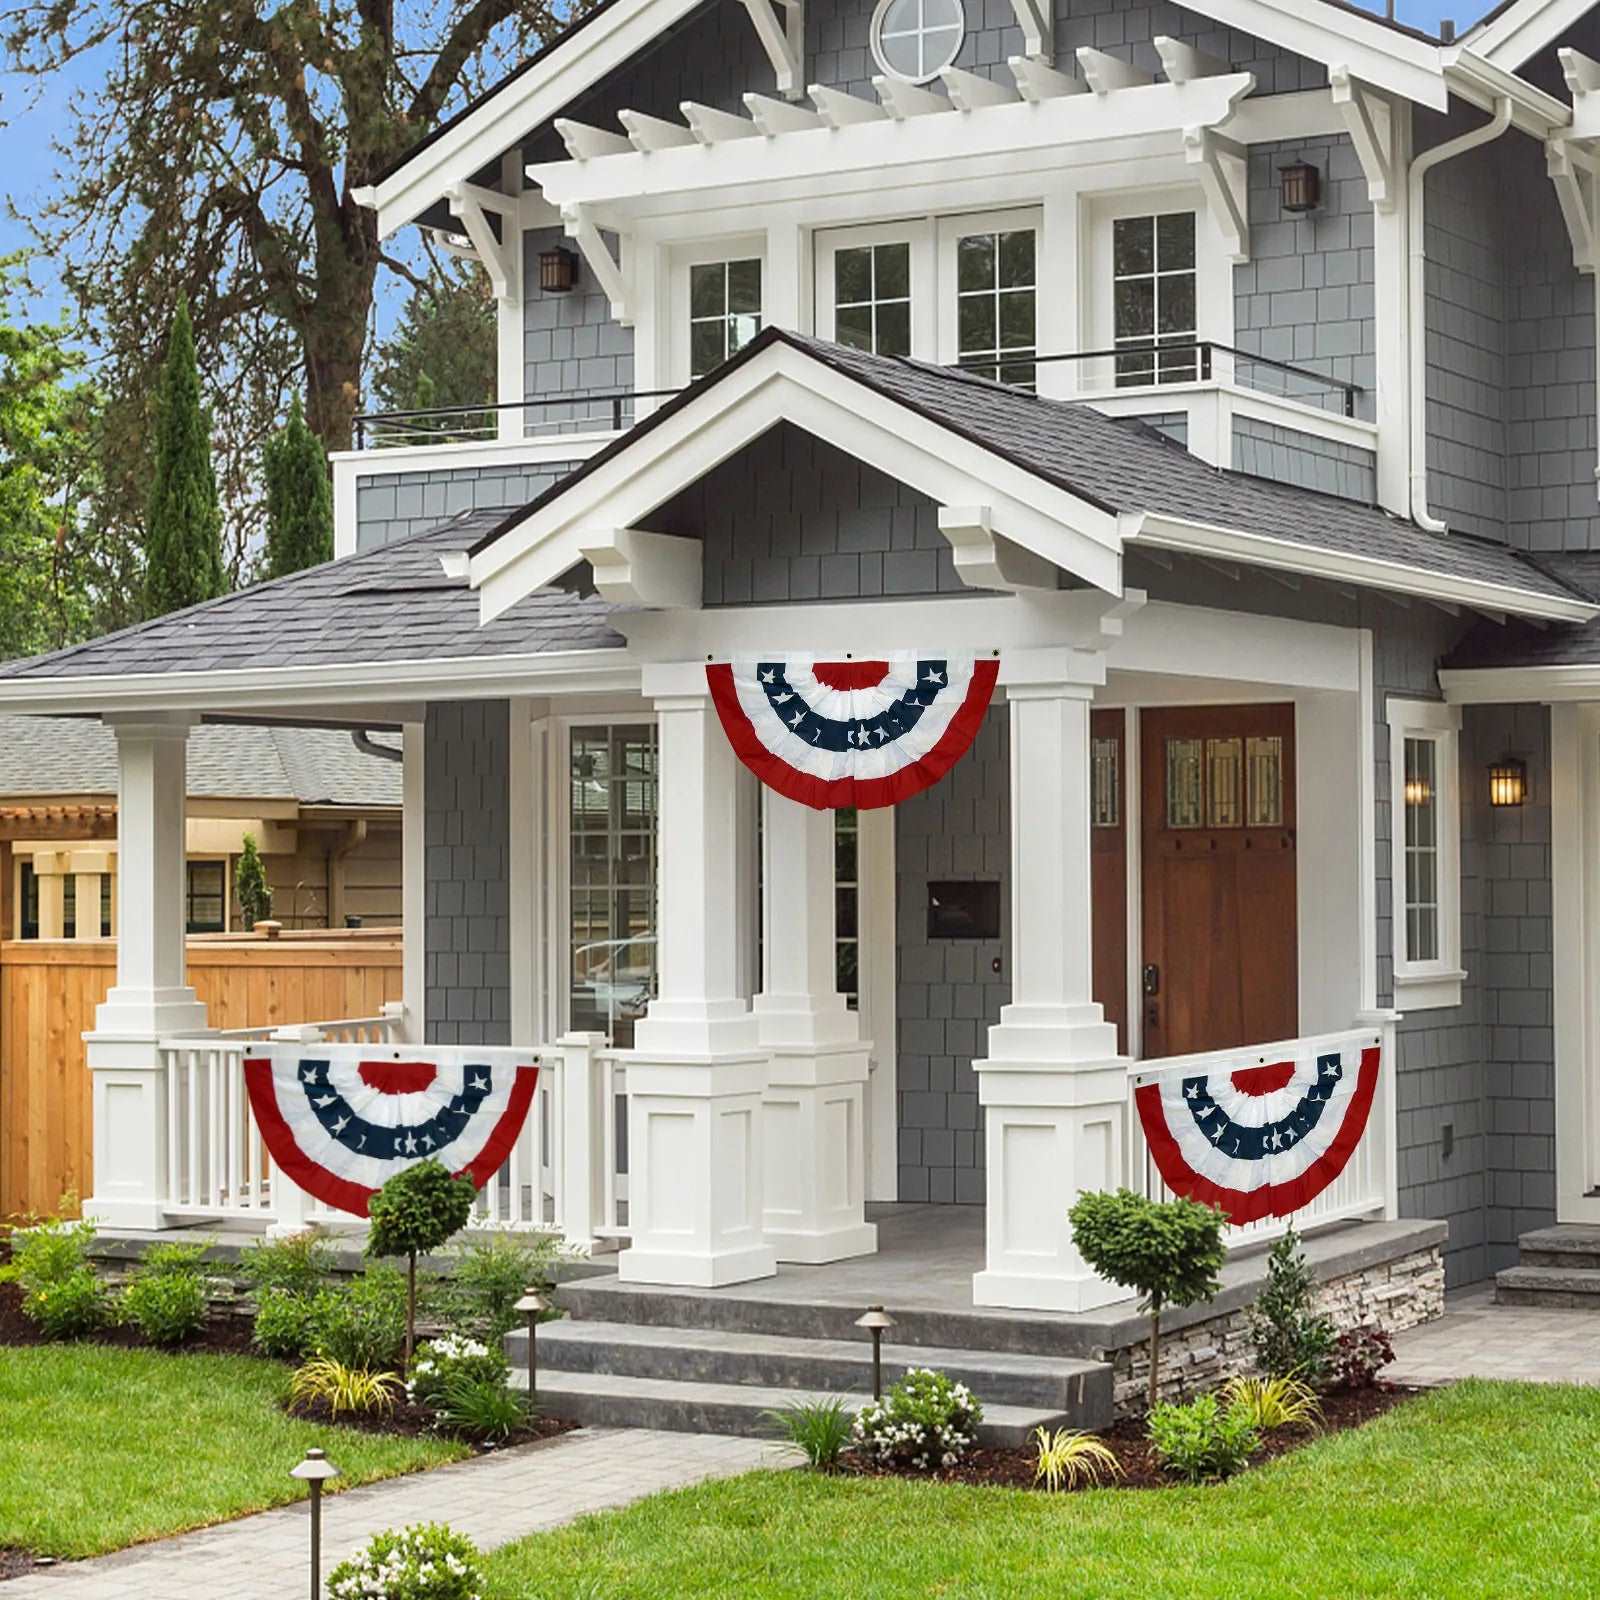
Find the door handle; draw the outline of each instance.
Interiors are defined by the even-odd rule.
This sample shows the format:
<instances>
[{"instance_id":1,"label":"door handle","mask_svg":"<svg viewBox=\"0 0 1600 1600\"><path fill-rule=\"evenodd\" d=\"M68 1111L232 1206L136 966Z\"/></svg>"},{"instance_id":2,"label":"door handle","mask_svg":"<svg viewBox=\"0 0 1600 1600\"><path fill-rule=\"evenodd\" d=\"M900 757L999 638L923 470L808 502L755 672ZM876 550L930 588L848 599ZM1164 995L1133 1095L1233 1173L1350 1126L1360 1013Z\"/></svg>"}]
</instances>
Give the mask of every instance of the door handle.
<instances>
[{"instance_id":1,"label":"door handle","mask_svg":"<svg viewBox=\"0 0 1600 1600\"><path fill-rule=\"evenodd\" d=\"M1144 966L1142 970L1142 992L1147 996L1154 996L1160 993L1160 970L1157 964L1151 963Z\"/></svg>"}]
</instances>

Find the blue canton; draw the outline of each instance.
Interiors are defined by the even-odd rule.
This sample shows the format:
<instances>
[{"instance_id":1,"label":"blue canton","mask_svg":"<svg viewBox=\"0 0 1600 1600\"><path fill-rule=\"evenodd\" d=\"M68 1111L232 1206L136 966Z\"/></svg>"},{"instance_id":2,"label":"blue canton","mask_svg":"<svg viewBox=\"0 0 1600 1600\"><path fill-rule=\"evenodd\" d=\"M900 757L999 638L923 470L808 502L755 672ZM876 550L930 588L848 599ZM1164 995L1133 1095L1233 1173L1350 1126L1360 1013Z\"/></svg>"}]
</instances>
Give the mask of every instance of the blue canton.
<instances>
[{"instance_id":1,"label":"blue canton","mask_svg":"<svg viewBox=\"0 0 1600 1600\"><path fill-rule=\"evenodd\" d=\"M908 732L949 684L946 660L919 660L916 684L883 712L871 718L838 720L824 717L809 709L788 683L784 662L759 662L758 679L770 707L790 731L813 747L835 752L884 748Z\"/></svg>"},{"instance_id":2,"label":"blue canton","mask_svg":"<svg viewBox=\"0 0 1600 1600\"><path fill-rule=\"evenodd\" d=\"M421 1157L450 1144L460 1136L492 1091L492 1071L486 1066L468 1066L465 1072L465 1087L427 1121L411 1126L389 1127L369 1122L357 1115L340 1092L329 1082L329 1061L301 1059L298 1076L310 1108L330 1137L353 1152L381 1160Z\"/></svg>"}]
</instances>

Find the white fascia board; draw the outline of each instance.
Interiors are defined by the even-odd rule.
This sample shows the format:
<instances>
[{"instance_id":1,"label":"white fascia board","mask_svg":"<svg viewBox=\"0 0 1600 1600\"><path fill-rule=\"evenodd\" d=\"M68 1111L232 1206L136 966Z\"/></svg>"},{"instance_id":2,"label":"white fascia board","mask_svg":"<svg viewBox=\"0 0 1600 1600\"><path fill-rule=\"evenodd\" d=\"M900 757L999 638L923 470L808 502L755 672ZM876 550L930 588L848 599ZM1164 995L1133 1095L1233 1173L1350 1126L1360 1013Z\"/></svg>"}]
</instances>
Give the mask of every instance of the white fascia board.
<instances>
[{"instance_id":1,"label":"white fascia board","mask_svg":"<svg viewBox=\"0 0 1600 1600\"><path fill-rule=\"evenodd\" d=\"M442 197L447 189L491 164L527 133L552 119L586 90L653 44L677 22L692 13L703 0L619 0L612 10L555 46L541 64L505 84L380 183L357 198L377 211L380 240L415 218Z\"/></svg>"},{"instance_id":2,"label":"white fascia board","mask_svg":"<svg viewBox=\"0 0 1600 1600\"><path fill-rule=\"evenodd\" d=\"M1600 662L1568 665L1449 669L1439 671L1439 682L1448 702L1458 705L1584 702L1600 701Z\"/></svg>"},{"instance_id":3,"label":"white fascia board","mask_svg":"<svg viewBox=\"0 0 1600 1600\"><path fill-rule=\"evenodd\" d=\"M1583 18L1592 7L1593 0L1517 0L1498 15L1469 29L1464 38L1473 52L1508 72L1515 72Z\"/></svg>"},{"instance_id":4,"label":"white fascia board","mask_svg":"<svg viewBox=\"0 0 1600 1600\"><path fill-rule=\"evenodd\" d=\"M1600 605L1471 579L1425 571L1397 562L1358 556L1185 519L1146 513L1124 519L1124 539L1129 548L1158 547L1340 582L1546 620L1586 621L1600 614Z\"/></svg>"},{"instance_id":5,"label":"white fascia board","mask_svg":"<svg viewBox=\"0 0 1600 1600\"><path fill-rule=\"evenodd\" d=\"M194 710L203 713L330 710L449 699L501 698L515 694L604 693L638 689L638 670L624 649L593 650L289 667L108 675L0 681L0 714L71 714Z\"/></svg>"},{"instance_id":6,"label":"white fascia board","mask_svg":"<svg viewBox=\"0 0 1600 1600\"><path fill-rule=\"evenodd\" d=\"M1108 644L1107 669L1183 678L1192 677L1274 685L1297 690L1355 692L1360 685L1360 635L1357 629L1152 600L1127 620L1121 638Z\"/></svg>"},{"instance_id":7,"label":"white fascia board","mask_svg":"<svg viewBox=\"0 0 1600 1600\"><path fill-rule=\"evenodd\" d=\"M1101 589L1120 594L1120 540L1115 516L789 346L776 343L589 472L473 558L471 582L482 593L483 621L489 622L580 560L584 529L646 525L654 509L778 423L789 422L945 504L988 504L997 532Z\"/></svg>"},{"instance_id":8,"label":"white fascia board","mask_svg":"<svg viewBox=\"0 0 1600 1600\"><path fill-rule=\"evenodd\" d=\"M870 176L881 191L887 182L918 181L918 167L953 178L988 161L1010 171L1030 167L1055 169L1090 156L1101 160L1106 143L1171 133L1176 150L1184 128L1222 125L1255 84L1253 74L1239 73L1181 84L1159 83L1102 96L1079 95L924 116L786 133L771 139L740 139L709 145L529 165L527 175L556 204L602 204L677 194L778 185L799 180L826 189L853 174Z\"/></svg>"},{"instance_id":9,"label":"white fascia board","mask_svg":"<svg viewBox=\"0 0 1600 1600\"><path fill-rule=\"evenodd\" d=\"M1447 110L1448 95L1441 74L1439 45L1411 36L1349 8L1324 5L1318 0L1198 0L1187 8L1228 26L1325 65L1343 65L1365 82L1436 110Z\"/></svg>"},{"instance_id":10,"label":"white fascia board","mask_svg":"<svg viewBox=\"0 0 1600 1600\"><path fill-rule=\"evenodd\" d=\"M1534 137L1547 139L1572 126L1573 107L1472 51L1456 45L1445 52L1445 81L1454 94L1485 111L1492 112L1500 99L1511 101L1513 126Z\"/></svg>"}]
</instances>

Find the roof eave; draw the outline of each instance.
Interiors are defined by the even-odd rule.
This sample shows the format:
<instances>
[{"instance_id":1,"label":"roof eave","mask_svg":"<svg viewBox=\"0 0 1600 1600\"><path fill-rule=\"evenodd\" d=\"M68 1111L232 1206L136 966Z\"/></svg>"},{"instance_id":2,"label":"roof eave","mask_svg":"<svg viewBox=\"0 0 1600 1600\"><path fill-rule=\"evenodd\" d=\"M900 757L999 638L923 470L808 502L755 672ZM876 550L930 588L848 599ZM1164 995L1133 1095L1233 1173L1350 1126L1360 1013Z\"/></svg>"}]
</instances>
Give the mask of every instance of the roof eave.
<instances>
[{"instance_id":1,"label":"roof eave","mask_svg":"<svg viewBox=\"0 0 1600 1600\"><path fill-rule=\"evenodd\" d=\"M1440 669L1438 678L1446 700L1457 705L1588 702L1600 699L1600 651L1592 663Z\"/></svg>"}]
</instances>

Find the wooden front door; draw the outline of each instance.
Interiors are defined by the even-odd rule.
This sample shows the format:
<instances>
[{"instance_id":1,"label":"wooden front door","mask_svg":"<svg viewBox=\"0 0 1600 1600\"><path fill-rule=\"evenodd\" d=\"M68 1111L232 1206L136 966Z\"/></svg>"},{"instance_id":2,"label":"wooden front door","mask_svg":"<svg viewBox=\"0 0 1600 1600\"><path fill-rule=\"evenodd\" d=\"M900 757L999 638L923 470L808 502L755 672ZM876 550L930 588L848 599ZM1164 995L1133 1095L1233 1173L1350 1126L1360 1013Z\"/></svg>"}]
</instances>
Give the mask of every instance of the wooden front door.
<instances>
[{"instance_id":1,"label":"wooden front door","mask_svg":"<svg viewBox=\"0 0 1600 1600\"><path fill-rule=\"evenodd\" d=\"M1298 1032L1294 708L1284 705L1150 709L1141 714L1142 1055L1150 1059L1293 1037Z\"/></svg>"}]
</instances>

